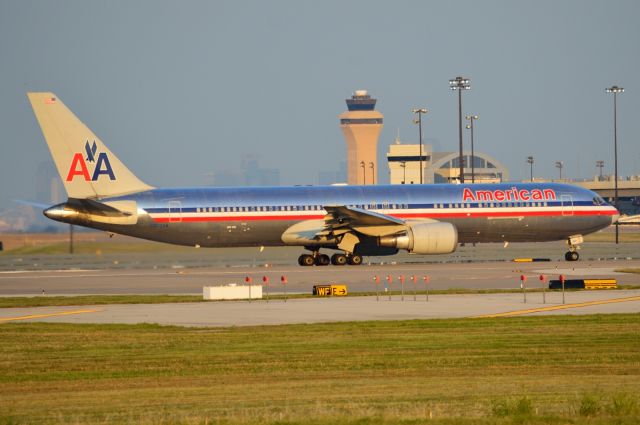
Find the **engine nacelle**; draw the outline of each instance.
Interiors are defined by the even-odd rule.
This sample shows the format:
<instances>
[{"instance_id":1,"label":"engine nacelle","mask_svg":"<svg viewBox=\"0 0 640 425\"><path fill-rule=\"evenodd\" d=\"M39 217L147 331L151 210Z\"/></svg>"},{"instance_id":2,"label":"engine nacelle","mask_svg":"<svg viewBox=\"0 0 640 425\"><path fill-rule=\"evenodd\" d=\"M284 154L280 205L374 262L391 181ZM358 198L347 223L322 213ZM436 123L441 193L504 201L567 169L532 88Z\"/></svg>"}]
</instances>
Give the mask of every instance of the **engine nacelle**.
<instances>
[{"instance_id":1,"label":"engine nacelle","mask_svg":"<svg viewBox=\"0 0 640 425\"><path fill-rule=\"evenodd\" d=\"M409 223L406 232L401 235L385 236L380 238L379 242L380 246L404 249L412 253L419 254L447 254L455 251L458 243L458 236L456 228L451 223L437 222L431 223Z\"/></svg>"}]
</instances>

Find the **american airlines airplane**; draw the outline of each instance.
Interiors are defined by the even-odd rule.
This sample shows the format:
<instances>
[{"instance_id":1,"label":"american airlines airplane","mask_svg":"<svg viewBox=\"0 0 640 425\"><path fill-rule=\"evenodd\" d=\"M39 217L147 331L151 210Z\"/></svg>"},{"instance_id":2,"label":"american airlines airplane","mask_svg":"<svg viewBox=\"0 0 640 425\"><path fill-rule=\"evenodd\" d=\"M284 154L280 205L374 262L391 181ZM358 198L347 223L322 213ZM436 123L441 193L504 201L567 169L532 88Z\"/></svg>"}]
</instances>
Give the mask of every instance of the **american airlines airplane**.
<instances>
[{"instance_id":1,"label":"american airlines airplane","mask_svg":"<svg viewBox=\"0 0 640 425\"><path fill-rule=\"evenodd\" d=\"M618 219L618 211L593 192L573 185L551 183L451 184L357 186L324 186L237 188L154 188L141 181L52 93L29 93L28 97L68 194L68 201L51 207L43 212L48 218L62 222L161 242L198 247L297 246L308 250L297 259L301 266L360 265L364 256L394 255L401 249L417 254L442 254L454 252L459 243L547 241L566 240L569 247L564 259L575 262L579 257L577 250L585 235L607 227ZM320 249L338 251L330 257Z\"/></svg>"}]
</instances>

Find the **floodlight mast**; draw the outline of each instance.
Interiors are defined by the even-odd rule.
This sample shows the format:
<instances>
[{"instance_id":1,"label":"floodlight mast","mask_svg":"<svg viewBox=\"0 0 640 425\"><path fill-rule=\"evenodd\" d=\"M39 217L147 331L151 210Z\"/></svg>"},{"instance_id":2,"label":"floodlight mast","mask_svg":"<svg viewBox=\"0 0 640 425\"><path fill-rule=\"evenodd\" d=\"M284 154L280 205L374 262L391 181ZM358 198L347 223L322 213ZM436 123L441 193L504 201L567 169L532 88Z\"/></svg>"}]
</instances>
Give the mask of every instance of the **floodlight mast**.
<instances>
[{"instance_id":1,"label":"floodlight mast","mask_svg":"<svg viewBox=\"0 0 640 425\"><path fill-rule=\"evenodd\" d=\"M419 155L420 177L420 184L423 184L423 151L422 147L423 145L422 122L422 114L428 113L428 110L425 108L413 108L412 111L413 113L418 115L418 119L414 119L414 123L417 123L419 127Z\"/></svg>"},{"instance_id":2,"label":"floodlight mast","mask_svg":"<svg viewBox=\"0 0 640 425\"><path fill-rule=\"evenodd\" d=\"M454 79L449 80L450 88L452 90L458 90L458 112L459 118L458 122L459 132L459 163L460 173L459 177L460 183L464 183L464 172L463 149L462 121L462 107L461 94L462 90L470 90L470 80L463 77L459 76Z\"/></svg>"},{"instance_id":3,"label":"floodlight mast","mask_svg":"<svg viewBox=\"0 0 640 425\"><path fill-rule=\"evenodd\" d=\"M614 205L617 210L618 208L618 170L617 147L617 93L624 93L624 88L613 85L614 86L605 89L607 93L613 93L614 103L614 180ZM616 222L615 241L617 245L619 242L619 232L618 223Z\"/></svg>"},{"instance_id":4,"label":"floodlight mast","mask_svg":"<svg viewBox=\"0 0 640 425\"><path fill-rule=\"evenodd\" d=\"M465 127L470 130L471 140L471 158L470 162L471 162L472 183L475 183L475 178L474 155L474 121L479 119L478 115L466 115L466 120L470 121L470 124Z\"/></svg>"}]
</instances>

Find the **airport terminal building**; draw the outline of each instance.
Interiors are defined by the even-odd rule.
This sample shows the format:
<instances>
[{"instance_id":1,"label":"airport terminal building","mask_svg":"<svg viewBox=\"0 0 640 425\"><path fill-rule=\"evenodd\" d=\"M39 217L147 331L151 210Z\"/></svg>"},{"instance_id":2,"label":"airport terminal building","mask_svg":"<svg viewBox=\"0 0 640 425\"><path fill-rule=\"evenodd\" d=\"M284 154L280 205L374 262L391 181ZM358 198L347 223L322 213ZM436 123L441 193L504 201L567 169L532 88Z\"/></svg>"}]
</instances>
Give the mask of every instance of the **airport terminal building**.
<instances>
[{"instance_id":1,"label":"airport terminal building","mask_svg":"<svg viewBox=\"0 0 640 425\"><path fill-rule=\"evenodd\" d=\"M397 140L395 144L390 145L387 155L391 184L421 184L421 171L422 167L422 183L456 183L459 179L459 152L432 152L431 145L407 144L400 144ZM507 168L498 160L484 153L475 151L472 159L471 153L465 151L463 160L465 165L464 172L465 183L471 183L473 173L475 183L497 183L509 180L509 173Z\"/></svg>"}]
</instances>

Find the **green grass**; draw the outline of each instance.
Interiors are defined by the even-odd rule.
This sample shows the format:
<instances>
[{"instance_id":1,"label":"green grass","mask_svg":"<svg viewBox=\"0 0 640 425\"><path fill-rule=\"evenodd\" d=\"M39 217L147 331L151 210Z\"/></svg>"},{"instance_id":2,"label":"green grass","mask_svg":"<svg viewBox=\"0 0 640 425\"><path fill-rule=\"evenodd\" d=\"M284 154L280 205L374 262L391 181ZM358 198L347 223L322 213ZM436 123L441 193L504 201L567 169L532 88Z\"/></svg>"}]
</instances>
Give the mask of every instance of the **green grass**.
<instances>
[{"instance_id":1,"label":"green grass","mask_svg":"<svg viewBox=\"0 0 640 425\"><path fill-rule=\"evenodd\" d=\"M640 422L640 314L610 315L524 317L505 319L474 319L351 323L229 328L184 328L149 325L92 325L12 323L0 325L0 423L44 423L327 424L488 424L634 424Z\"/></svg>"}]
</instances>

